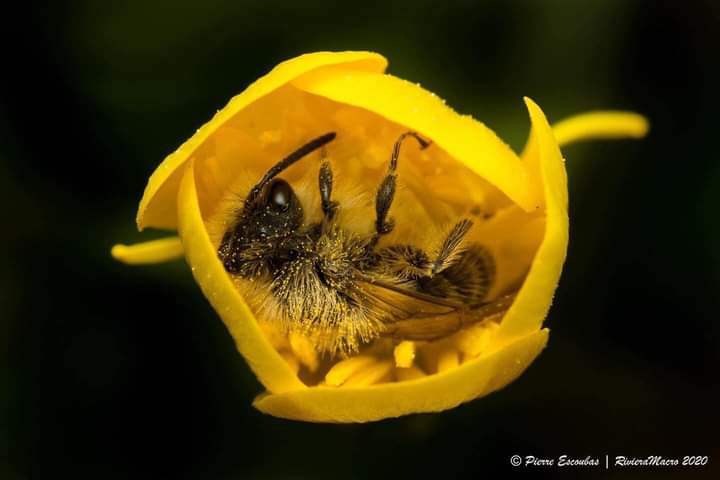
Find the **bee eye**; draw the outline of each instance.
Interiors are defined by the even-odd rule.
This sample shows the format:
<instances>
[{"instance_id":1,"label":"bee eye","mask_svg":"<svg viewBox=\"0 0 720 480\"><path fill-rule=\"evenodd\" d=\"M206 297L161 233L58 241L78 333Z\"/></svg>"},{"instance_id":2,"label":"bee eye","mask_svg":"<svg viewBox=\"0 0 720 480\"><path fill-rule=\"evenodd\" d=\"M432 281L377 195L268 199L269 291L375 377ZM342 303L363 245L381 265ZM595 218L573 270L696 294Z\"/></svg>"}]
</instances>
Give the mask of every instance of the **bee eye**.
<instances>
[{"instance_id":1,"label":"bee eye","mask_svg":"<svg viewBox=\"0 0 720 480\"><path fill-rule=\"evenodd\" d=\"M288 183L282 180L277 180L272 184L268 193L267 201L267 205L274 210L281 212L285 212L289 209L293 193L291 188Z\"/></svg>"}]
</instances>

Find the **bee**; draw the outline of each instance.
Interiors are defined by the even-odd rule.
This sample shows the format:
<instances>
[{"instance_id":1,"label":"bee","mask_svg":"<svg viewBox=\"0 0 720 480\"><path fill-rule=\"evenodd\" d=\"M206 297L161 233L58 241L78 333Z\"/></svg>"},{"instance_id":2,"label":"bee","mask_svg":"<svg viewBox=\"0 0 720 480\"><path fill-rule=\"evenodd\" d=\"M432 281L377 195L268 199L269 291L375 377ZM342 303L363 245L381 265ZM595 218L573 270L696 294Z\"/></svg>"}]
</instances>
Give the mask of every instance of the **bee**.
<instances>
[{"instance_id":1,"label":"bee","mask_svg":"<svg viewBox=\"0 0 720 480\"><path fill-rule=\"evenodd\" d=\"M495 264L492 255L481 245L464 241L474 223L469 219L462 219L452 226L433 255L410 243L384 245L380 240L394 230L395 221L389 214L396 193L398 161L402 144L408 139L415 139L423 150L432 144L415 132L408 131L399 136L393 147L387 172L378 187L375 195L374 230L362 235L344 228L338 218L339 203L333 200L333 172L325 151L326 145L336 138L336 132L327 133L308 142L272 166L247 194L222 237L217 253L225 269L230 275L251 282L264 298L261 302L266 317L277 324L284 333L299 331L313 340L317 350L323 353L347 355L357 352L360 346L381 337L411 340L434 340L448 336L465 326L482 321L507 310L514 299L514 293L490 301L486 299L495 276ZM289 183L277 175L316 150L322 151L318 179L322 216L320 221L311 223L305 221L304 209L314 207L302 204Z\"/></svg>"}]
</instances>

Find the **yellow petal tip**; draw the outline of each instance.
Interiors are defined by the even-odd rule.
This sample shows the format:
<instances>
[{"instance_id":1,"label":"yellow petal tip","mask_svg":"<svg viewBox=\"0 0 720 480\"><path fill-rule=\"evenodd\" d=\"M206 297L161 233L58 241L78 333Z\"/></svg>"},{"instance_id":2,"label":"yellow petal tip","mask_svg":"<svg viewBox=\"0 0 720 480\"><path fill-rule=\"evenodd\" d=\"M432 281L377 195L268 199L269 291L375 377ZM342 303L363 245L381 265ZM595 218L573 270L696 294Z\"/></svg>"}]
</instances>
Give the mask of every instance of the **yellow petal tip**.
<instances>
[{"instance_id":1,"label":"yellow petal tip","mask_svg":"<svg viewBox=\"0 0 720 480\"><path fill-rule=\"evenodd\" d=\"M184 252L182 244L178 237L170 237L131 245L119 244L114 245L111 249L111 256L116 260L129 265L134 265L155 264L173 260L182 256Z\"/></svg>"}]
</instances>

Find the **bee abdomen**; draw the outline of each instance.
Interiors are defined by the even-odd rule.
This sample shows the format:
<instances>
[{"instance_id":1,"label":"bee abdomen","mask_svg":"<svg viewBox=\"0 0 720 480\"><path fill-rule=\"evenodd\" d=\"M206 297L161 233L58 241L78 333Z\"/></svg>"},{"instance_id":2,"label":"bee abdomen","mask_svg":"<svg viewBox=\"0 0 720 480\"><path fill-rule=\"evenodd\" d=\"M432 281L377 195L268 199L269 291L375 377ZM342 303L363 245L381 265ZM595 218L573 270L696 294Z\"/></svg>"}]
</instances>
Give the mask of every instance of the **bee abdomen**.
<instances>
[{"instance_id":1,"label":"bee abdomen","mask_svg":"<svg viewBox=\"0 0 720 480\"><path fill-rule=\"evenodd\" d=\"M423 292L432 295L459 301L471 307L480 305L485 299L495 279L495 261L487 249L477 244L472 244L460 254L458 259L450 266L434 276L422 278L417 280L418 289Z\"/></svg>"}]
</instances>

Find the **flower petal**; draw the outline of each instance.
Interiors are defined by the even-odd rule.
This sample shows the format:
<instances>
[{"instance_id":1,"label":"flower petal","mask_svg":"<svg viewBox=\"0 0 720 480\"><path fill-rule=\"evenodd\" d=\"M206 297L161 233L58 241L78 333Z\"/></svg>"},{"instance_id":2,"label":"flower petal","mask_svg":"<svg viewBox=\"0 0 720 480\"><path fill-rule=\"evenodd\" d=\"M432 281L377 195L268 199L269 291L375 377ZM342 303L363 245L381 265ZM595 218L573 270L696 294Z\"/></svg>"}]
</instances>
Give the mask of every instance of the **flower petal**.
<instances>
[{"instance_id":1,"label":"flower petal","mask_svg":"<svg viewBox=\"0 0 720 480\"><path fill-rule=\"evenodd\" d=\"M500 389L518 377L536 357L546 344L549 330L543 329L516 340L504 348L447 371L413 380L375 385L367 387L327 387L321 386L282 393L267 393L256 398L253 405L264 413L285 418L317 422L366 422L418 412L433 412L445 410Z\"/></svg>"},{"instance_id":2,"label":"flower petal","mask_svg":"<svg viewBox=\"0 0 720 480\"><path fill-rule=\"evenodd\" d=\"M615 111L597 111L575 115L556 123L552 127L553 133L557 143L561 146L585 140L605 138L640 138L645 136L649 129L649 123L645 117L636 113Z\"/></svg>"},{"instance_id":3,"label":"flower petal","mask_svg":"<svg viewBox=\"0 0 720 480\"><path fill-rule=\"evenodd\" d=\"M546 214L545 233L524 283L515 301L501 322L495 341L501 344L526 335L539 329L549 310L560 276L564 262L568 243L567 182L564 161L550 126L541 109L530 98L525 98L532 125L531 135L523 159L530 171L537 171L543 191Z\"/></svg>"},{"instance_id":4,"label":"flower petal","mask_svg":"<svg viewBox=\"0 0 720 480\"><path fill-rule=\"evenodd\" d=\"M252 313L221 264L212 245L202 218L198 202L193 161L187 164L179 187L177 200L179 233L185 248L186 257L195 278L204 293L229 330L239 351L245 358L261 383L269 390L279 392L308 388L298 379L293 369L273 347L266 338Z\"/></svg>"},{"instance_id":5,"label":"flower petal","mask_svg":"<svg viewBox=\"0 0 720 480\"><path fill-rule=\"evenodd\" d=\"M528 212L537 208L537 199L533 197L526 171L518 156L486 126L466 115L460 115L447 106L441 99L417 85L390 75L365 71L355 71L339 67L331 67L319 72L311 72L293 81L293 85L303 90L341 103L355 106L368 110L429 138L452 157L463 163L478 175L492 184Z\"/></svg>"},{"instance_id":6,"label":"flower petal","mask_svg":"<svg viewBox=\"0 0 720 480\"><path fill-rule=\"evenodd\" d=\"M123 263L131 265L137 265L161 263L179 258L183 256L184 250L181 241L177 236L167 238L138 243L131 245L118 244L113 246L111 250L111 254L113 258Z\"/></svg>"},{"instance_id":7,"label":"flower petal","mask_svg":"<svg viewBox=\"0 0 720 480\"><path fill-rule=\"evenodd\" d=\"M151 176L140 204L136 219L139 230L149 227L172 229L177 228L176 201L177 192L182 176L181 167L208 138L220 126L253 102L286 84L295 78L313 70L332 65L342 65L350 70L381 72L386 68L387 62L381 55L369 52L319 52L300 56L282 63L277 66L269 73L252 84L243 92L235 97L207 123L203 126L188 140L162 162Z\"/></svg>"}]
</instances>

